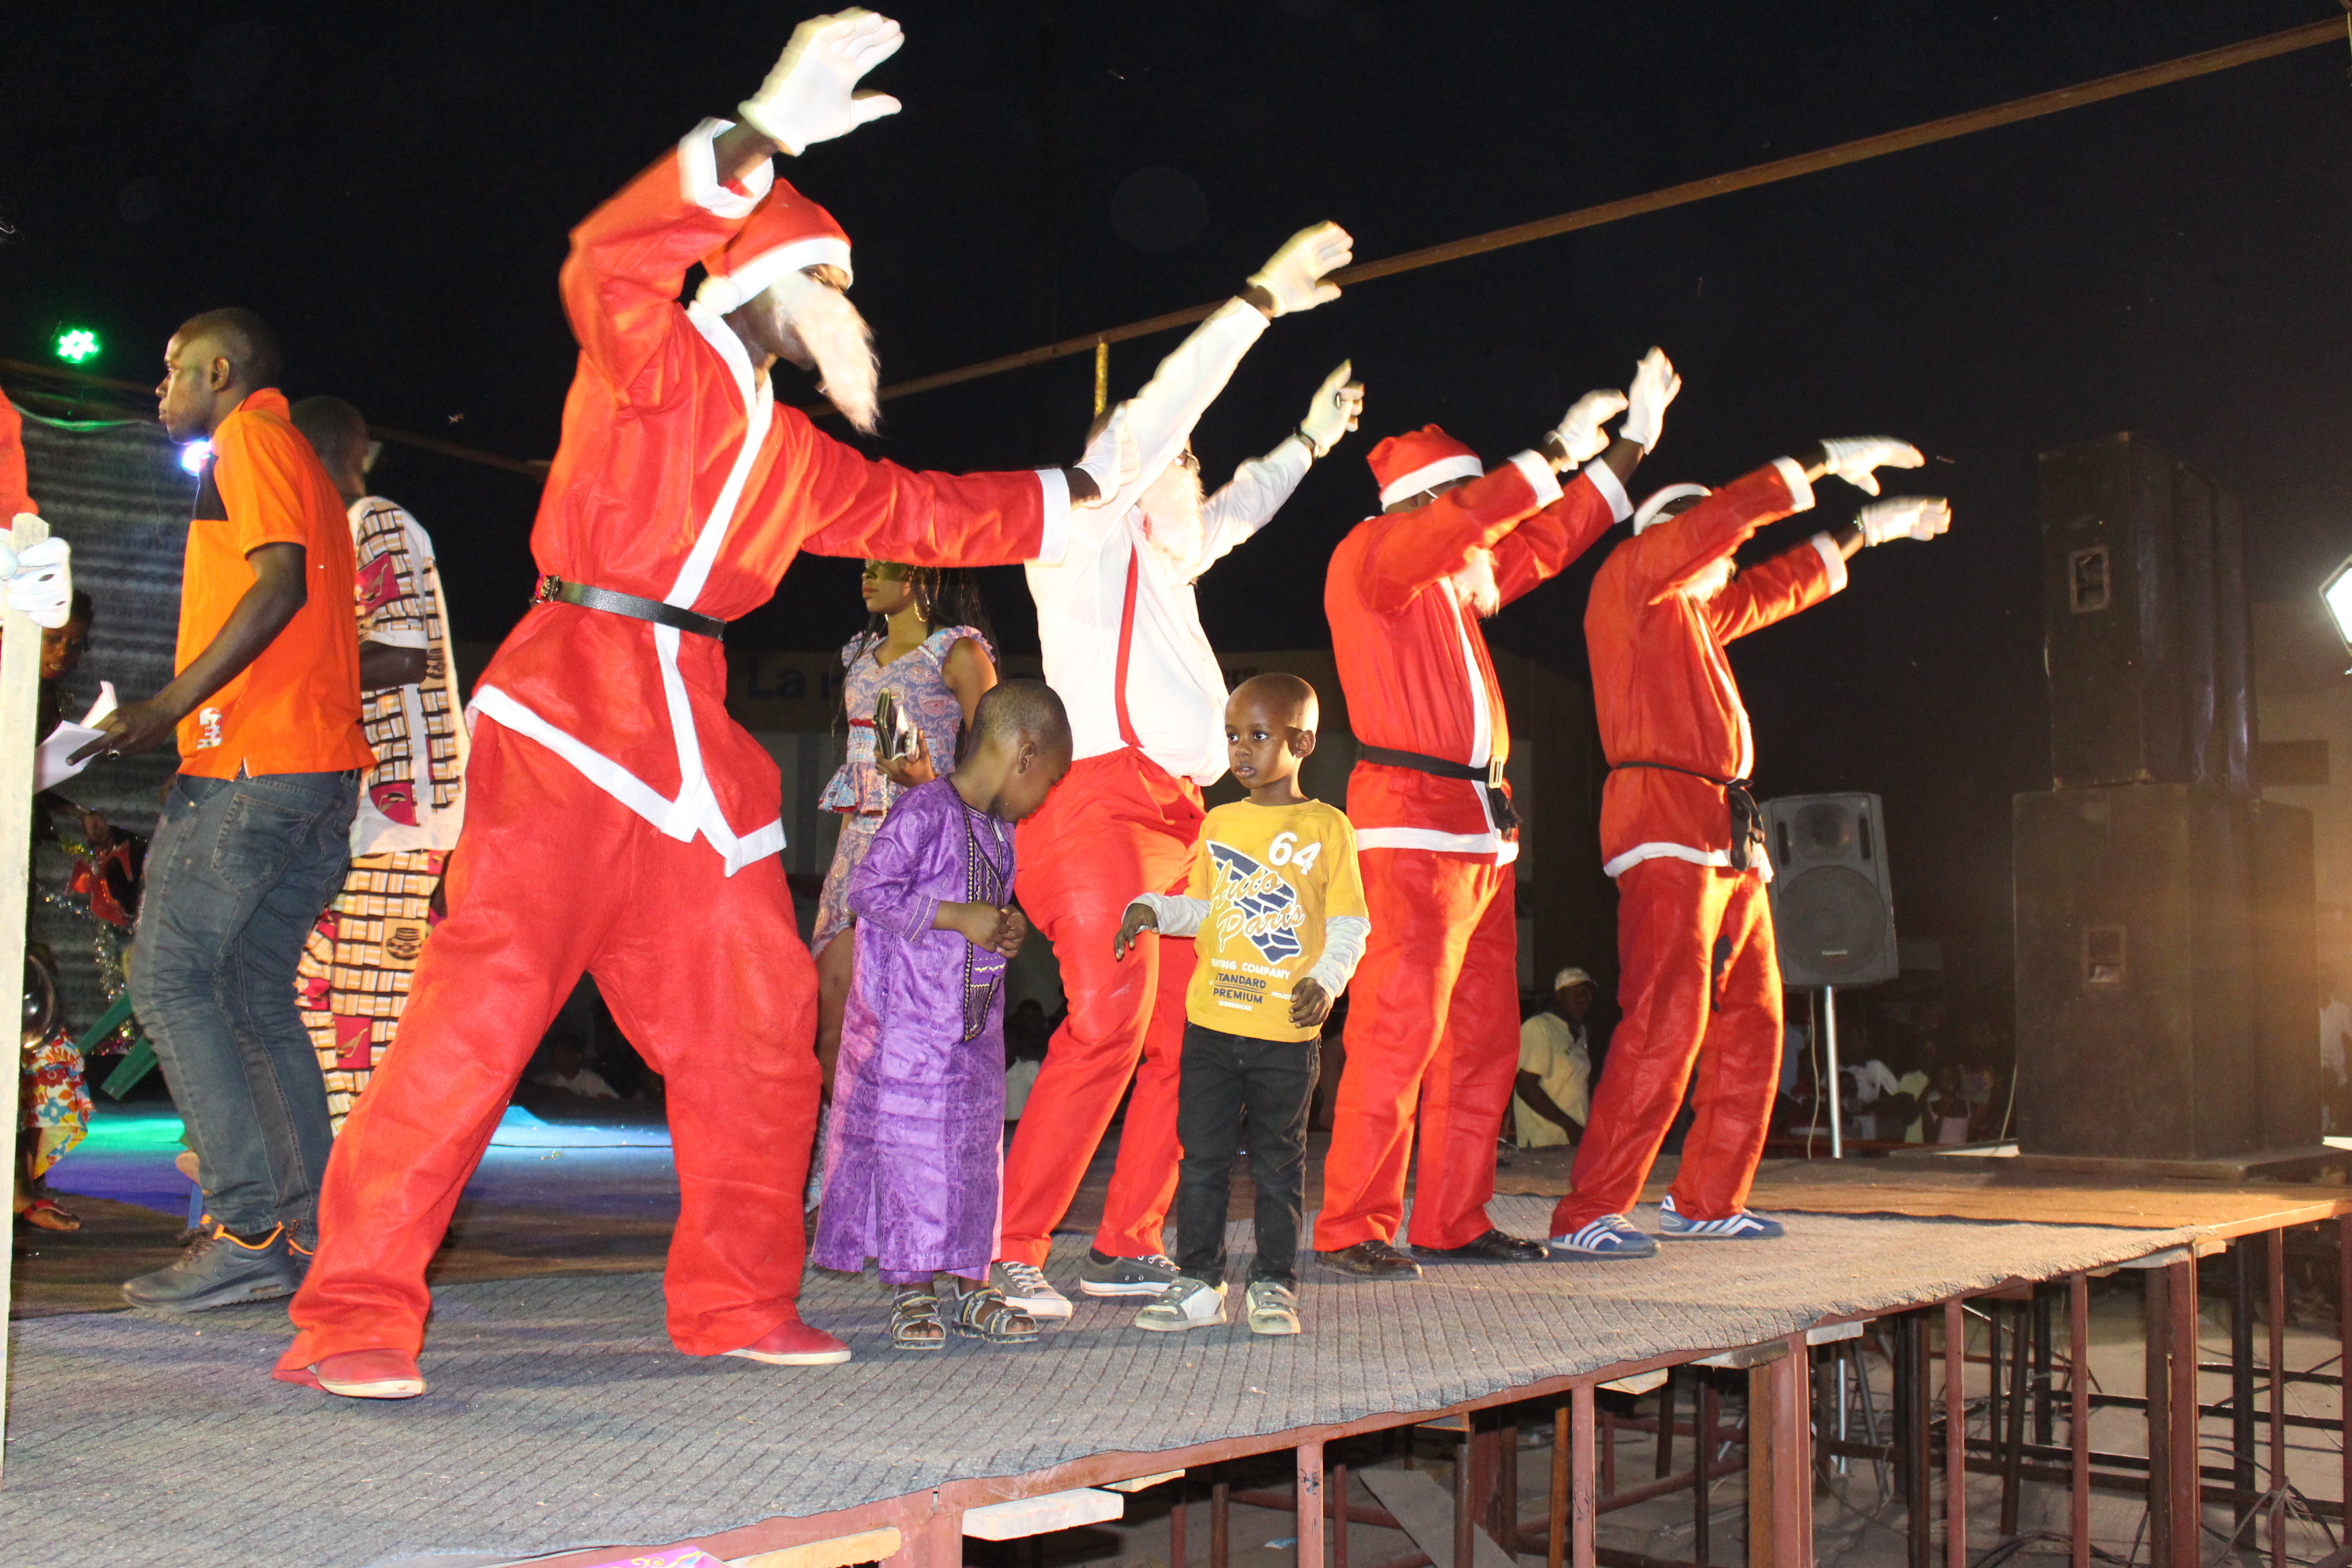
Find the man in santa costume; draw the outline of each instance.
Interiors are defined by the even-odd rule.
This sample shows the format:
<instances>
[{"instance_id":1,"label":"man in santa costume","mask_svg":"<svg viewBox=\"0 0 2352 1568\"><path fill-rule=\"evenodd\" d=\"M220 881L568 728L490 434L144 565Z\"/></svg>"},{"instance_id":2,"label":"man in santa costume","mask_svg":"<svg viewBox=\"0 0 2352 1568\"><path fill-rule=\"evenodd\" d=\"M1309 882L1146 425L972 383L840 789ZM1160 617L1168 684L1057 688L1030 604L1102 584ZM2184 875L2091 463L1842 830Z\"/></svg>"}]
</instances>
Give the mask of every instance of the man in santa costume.
<instances>
[{"instance_id":1,"label":"man in santa costume","mask_svg":"<svg viewBox=\"0 0 2352 1568\"><path fill-rule=\"evenodd\" d=\"M1409 1240L1422 1258L1443 1262L1541 1259L1542 1243L1505 1235L1489 1221L1496 1146L1515 1083L1519 1026L1513 863L1519 848L1503 768L1509 748L1508 723L1479 622L1558 573L1630 510L1622 483L1654 440L1679 383L1663 352L1652 350L1626 393L1589 393L1540 443L1487 475L1476 455L1433 426L1381 442L1369 457L1385 511L1357 525L1332 553L1325 600L1348 710L1363 752L1348 788L1372 928L1355 983L1314 1249L1332 1268L1372 1278L1414 1278L1420 1266L1396 1247L1417 1125L1420 1154ZM1600 426L1622 409L1628 415L1613 443ZM1556 473L1580 463L1582 471L1563 487Z\"/></svg>"},{"instance_id":2,"label":"man in santa costume","mask_svg":"<svg viewBox=\"0 0 2352 1568\"><path fill-rule=\"evenodd\" d=\"M799 1320L803 1188L817 1100L814 976L781 867L780 774L764 750L725 713L724 623L766 601L798 550L934 565L1053 559L1066 547L1073 506L1119 489L1123 431L1108 430L1076 469L947 477L867 460L776 399L767 371L778 357L820 372L825 395L861 429L874 424L876 367L865 325L842 293L852 275L849 242L831 216L773 175L770 163L898 108L855 83L901 42L896 22L858 10L803 23L738 125L708 121L575 229L560 290L583 351L533 537L541 593L478 683L466 828L448 871L448 916L421 961L396 1045L335 1145L320 1206L320 1248L290 1311L300 1332L275 1375L344 1395L405 1398L425 1389L415 1362L429 1305L423 1271L537 1041L584 969L666 1083L683 1205L666 1273L668 1332L682 1352L800 1365L847 1360L843 1342ZM709 274L691 306L677 297L698 259Z\"/></svg>"},{"instance_id":3,"label":"man in santa costume","mask_svg":"<svg viewBox=\"0 0 2352 1568\"><path fill-rule=\"evenodd\" d=\"M1600 568L1588 602L1586 627L1601 736L1612 770L1604 787L1601 828L1604 871L1618 881L1622 1020L1614 1034L1574 1167L1573 1191L1557 1205L1550 1226L1555 1251L1574 1259L1654 1257L1657 1244L1627 1219L1696 1070L1695 1117L1658 1225L1669 1239L1766 1239L1782 1235L1780 1225L1744 1208L1776 1091L1783 1019L1759 819L1747 785L1755 762L1749 725L1724 645L1819 602L1845 586L1848 557L1864 545L1937 536L1949 526L1949 506L1939 498L1889 498L1866 506L1854 521L1744 571L1735 570L1733 553L1762 525L1814 505L1812 481L1832 473L1875 496L1877 467L1918 468L1920 453L1896 439L1874 437L1827 440L1805 459L1779 458L1716 493L1688 483L1658 490L1633 514L1634 533Z\"/></svg>"},{"instance_id":4,"label":"man in santa costume","mask_svg":"<svg viewBox=\"0 0 2352 1568\"><path fill-rule=\"evenodd\" d=\"M1160 1241L1177 1176L1176 1089L1192 944L1146 936L1139 961L1117 962L1113 945L1126 908L1139 890L1181 891L1203 811L1201 792L1225 773L1224 679L1200 622L1193 584L1207 569L1267 523L1309 469L1354 425L1363 400L1344 363L1322 383L1297 430L1205 500L1189 442L1193 426L1274 317L1313 308L1340 292L1325 276L1350 260L1350 237L1328 222L1300 231L1158 367L1148 385L1118 409L1136 442L1139 476L1107 506L1076 520L1062 560L1028 566L1047 680L1068 708L1077 760L1045 806L1019 826L1019 901L1053 946L1070 1007L1026 1101L1006 1159L999 1254L1007 1298L1034 1316L1067 1317L1072 1306L1042 1273L1053 1228L1063 1217L1124 1091L1133 1082L1104 1213L1078 1287L1089 1296L1157 1296L1177 1274Z\"/></svg>"}]
</instances>

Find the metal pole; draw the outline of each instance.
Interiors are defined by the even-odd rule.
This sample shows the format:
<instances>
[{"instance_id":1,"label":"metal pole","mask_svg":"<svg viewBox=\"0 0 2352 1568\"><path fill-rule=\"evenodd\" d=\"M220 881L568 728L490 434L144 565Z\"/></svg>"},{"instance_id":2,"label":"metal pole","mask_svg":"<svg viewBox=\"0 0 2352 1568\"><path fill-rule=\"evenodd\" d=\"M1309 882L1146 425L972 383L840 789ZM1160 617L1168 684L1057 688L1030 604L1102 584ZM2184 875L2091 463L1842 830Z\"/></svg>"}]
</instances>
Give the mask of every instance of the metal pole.
<instances>
[{"instance_id":1,"label":"metal pole","mask_svg":"<svg viewBox=\"0 0 2352 1568\"><path fill-rule=\"evenodd\" d=\"M1549 1495L1549 1511L1546 1561L1547 1568L1563 1568L1566 1547L1570 1480L1569 1477L1571 1436L1570 1410L1565 1405L1555 1411Z\"/></svg>"},{"instance_id":2,"label":"metal pole","mask_svg":"<svg viewBox=\"0 0 2352 1568\"><path fill-rule=\"evenodd\" d=\"M2078 1272L2069 1278L2070 1416L2070 1521L2072 1568L2090 1568L2089 1516L2090 1490L2090 1383L2087 1365L2089 1341L2088 1276Z\"/></svg>"},{"instance_id":3,"label":"metal pole","mask_svg":"<svg viewBox=\"0 0 2352 1568\"><path fill-rule=\"evenodd\" d=\"M2269 1394L2269 1441L2271 1504L2269 1524L2269 1545L2272 1568L2285 1568L2286 1454L2284 1414L2284 1318L2286 1307L2283 1230L2273 1229L2267 1233L2267 1264Z\"/></svg>"},{"instance_id":4,"label":"metal pole","mask_svg":"<svg viewBox=\"0 0 2352 1568\"><path fill-rule=\"evenodd\" d=\"M1573 1568L1595 1568L1595 1474L1594 1387L1590 1382L1577 1384L1572 1391L1572 1457L1570 1539Z\"/></svg>"},{"instance_id":5,"label":"metal pole","mask_svg":"<svg viewBox=\"0 0 2352 1568\"><path fill-rule=\"evenodd\" d=\"M1296 1547L1298 1568L1323 1568L1324 1552L1323 1444L1319 1439L1300 1444L1296 1450L1295 1486Z\"/></svg>"},{"instance_id":6,"label":"metal pole","mask_svg":"<svg viewBox=\"0 0 2352 1568\"><path fill-rule=\"evenodd\" d=\"M1965 1342L1966 1328L1961 1300L1954 1297L1945 1304L1945 1384L1946 1561L1948 1568L1968 1568L1967 1544Z\"/></svg>"},{"instance_id":7,"label":"metal pole","mask_svg":"<svg viewBox=\"0 0 2352 1568\"><path fill-rule=\"evenodd\" d=\"M1843 1158L1843 1152L1839 1089L1840 1067L1833 986L1825 986L1822 988L1823 1026L1823 1040L1826 1067L1825 1083L1817 1087L1817 1094L1825 1093L1829 1110L1832 1158Z\"/></svg>"}]
</instances>

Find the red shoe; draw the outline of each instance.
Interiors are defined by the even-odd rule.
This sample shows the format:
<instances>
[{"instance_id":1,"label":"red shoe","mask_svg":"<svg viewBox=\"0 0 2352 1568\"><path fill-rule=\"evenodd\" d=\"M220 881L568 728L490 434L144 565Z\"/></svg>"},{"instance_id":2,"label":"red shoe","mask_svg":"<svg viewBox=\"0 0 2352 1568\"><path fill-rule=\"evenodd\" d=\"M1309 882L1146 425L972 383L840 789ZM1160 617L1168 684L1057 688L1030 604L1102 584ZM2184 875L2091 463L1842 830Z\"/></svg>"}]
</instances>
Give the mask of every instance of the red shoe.
<instances>
[{"instance_id":1,"label":"red shoe","mask_svg":"<svg viewBox=\"0 0 2352 1568\"><path fill-rule=\"evenodd\" d=\"M749 1346L722 1353L776 1365L811 1365L845 1363L852 1358L850 1349L844 1342L793 1317L787 1320Z\"/></svg>"},{"instance_id":2,"label":"red shoe","mask_svg":"<svg viewBox=\"0 0 2352 1568\"><path fill-rule=\"evenodd\" d=\"M345 1397L373 1399L405 1399L424 1394L428 1388L413 1358L390 1349L370 1349L330 1355L305 1368L274 1370L273 1378Z\"/></svg>"}]
</instances>

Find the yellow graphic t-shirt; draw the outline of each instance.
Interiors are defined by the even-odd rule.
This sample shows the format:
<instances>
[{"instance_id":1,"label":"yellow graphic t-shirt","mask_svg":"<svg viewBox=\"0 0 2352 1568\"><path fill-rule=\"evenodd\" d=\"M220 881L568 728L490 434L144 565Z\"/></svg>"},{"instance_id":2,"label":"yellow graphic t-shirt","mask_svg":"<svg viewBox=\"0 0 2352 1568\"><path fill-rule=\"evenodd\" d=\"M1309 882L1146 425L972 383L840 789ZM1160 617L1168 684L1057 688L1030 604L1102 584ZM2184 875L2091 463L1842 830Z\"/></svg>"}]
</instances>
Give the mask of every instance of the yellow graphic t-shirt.
<instances>
[{"instance_id":1,"label":"yellow graphic t-shirt","mask_svg":"<svg viewBox=\"0 0 2352 1568\"><path fill-rule=\"evenodd\" d=\"M1322 956L1327 919L1367 916L1352 826L1342 811L1311 799L1287 806L1266 806L1245 801L1217 806L1206 816L1186 893L1210 905L1195 936L1197 958L1186 1001L1188 1019L1205 1027L1255 1039L1294 1041L1314 1038L1319 1031L1293 1026L1289 1020L1293 983L1308 973Z\"/></svg>"}]
</instances>

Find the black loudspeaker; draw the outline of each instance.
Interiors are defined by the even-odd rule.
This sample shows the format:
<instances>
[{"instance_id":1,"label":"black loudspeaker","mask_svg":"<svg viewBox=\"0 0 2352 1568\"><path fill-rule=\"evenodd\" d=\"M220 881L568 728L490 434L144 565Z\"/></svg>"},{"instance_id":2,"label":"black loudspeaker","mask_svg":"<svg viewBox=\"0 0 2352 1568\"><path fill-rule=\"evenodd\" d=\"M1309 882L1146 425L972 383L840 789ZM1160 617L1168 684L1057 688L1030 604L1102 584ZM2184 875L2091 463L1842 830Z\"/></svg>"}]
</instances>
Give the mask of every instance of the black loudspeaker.
<instances>
[{"instance_id":1,"label":"black loudspeaker","mask_svg":"<svg viewBox=\"0 0 2352 1568\"><path fill-rule=\"evenodd\" d=\"M2316 1141L2317 1010L2313 976L2310 815L2210 789L2143 784L2021 795L2014 799L2018 1142L2025 1153L2170 1160L2224 1157Z\"/></svg>"},{"instance_id":2,"label":"black loudspeaker","mask_svg":"<svg viewBox=\"0 0 2352 1568\"><path fill-rule=\"evenodd\" d=\"M2040 460L2044 555L2045 663L2050 693L2053 781L2056 788L2127 783L2198 784L2245 795L2252 793L2252 718L2242 521L2235 500L2146 439L2125 434L2043 452Z\"/></svg>"},{"instance_id":3,"label":"black loudspeaker","mask_svg":"<svg viewBox=\"0 0 2352 1568\"><path fill-rule=\"evenodd\" d=\"M1885 857L1881 801L1874 794L1840 794L1780 797L1763 804L1768 846L1774 871L1769 896L1781 976L1789 985L1849 987L1895 979L1898 970L1891 886Z\"/></svg>"}]
</instances>

